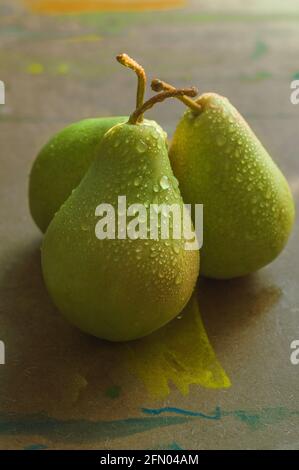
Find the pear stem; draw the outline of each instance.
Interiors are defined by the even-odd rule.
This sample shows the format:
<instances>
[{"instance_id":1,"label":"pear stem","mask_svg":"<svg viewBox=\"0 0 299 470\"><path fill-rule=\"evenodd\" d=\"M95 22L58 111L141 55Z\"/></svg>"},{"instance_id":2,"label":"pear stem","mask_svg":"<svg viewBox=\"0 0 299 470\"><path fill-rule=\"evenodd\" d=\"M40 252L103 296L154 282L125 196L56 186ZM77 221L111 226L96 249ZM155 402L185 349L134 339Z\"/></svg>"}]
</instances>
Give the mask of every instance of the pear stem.
<instances>
[{"instance_id":1,"label":"pear stem","mask_svg":"<svg viewBox=\"0 0 299 470\"><path fill-rule=\"evenodd\" d=\"M146 86L146 75L144 70L142 66L136 62L136 61L126 54L122 53L116 57L117 61L123 65L133 70L136 74L138 78L137 94L136 99L136 109L143 105ZM140 121L142 121L143 117L142 114L139 118Z\"/></svg>"},{"instance_id":2,"label":"pear stem","mask_svg":"<svg viewBox=\"0 0 299 470\"><path fill-rule=\"evenodd\" d=\"M153 81L152 79L151 86L152 90L157 92L162 91L172 91L176 89L171 85L163 81L158 79L154 79ZM198 113L202 111L202 107L197 103L185 95L181 96L177 96L178 99L194 111L194 112Z\"/></svg>"},{"instance_id":3,"label":"pear stem","mask_svg":"<svg viewBox=\"0 0 299 470\"><path fill-rule=\"evenodd\" d=\"M141 115L142 115L148 110L154 106L157 102L162 102L166 99L171 98L177 98L184 95L194 97L198 94L198 90L194 87L181 89L175 89L167 91L164 91L155 95L148 100L140 107L135 110L130 116L128 122L131 124L137 124Z\"/></svg>"}]
</instances>

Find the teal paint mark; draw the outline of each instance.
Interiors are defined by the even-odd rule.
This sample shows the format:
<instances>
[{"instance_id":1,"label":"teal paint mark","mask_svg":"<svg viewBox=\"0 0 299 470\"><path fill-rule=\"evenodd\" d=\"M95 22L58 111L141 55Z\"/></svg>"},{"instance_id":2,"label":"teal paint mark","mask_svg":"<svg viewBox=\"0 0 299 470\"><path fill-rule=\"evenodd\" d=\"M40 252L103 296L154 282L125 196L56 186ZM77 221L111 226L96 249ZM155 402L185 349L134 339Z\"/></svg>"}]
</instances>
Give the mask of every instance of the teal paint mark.
<instances>
[{"instance_id":1,"label":"teal paint mark","mask_svg":"<svg viewBox=\"0 0 299 470\"><path fill-rule=\"evenodd\" d=\"M296 72L292 75L291 79L294 80L299 80L299 71L297 72Z\"/></svg>"},{"instance_id":2,"label":"teal paint mark","mask_svg":"<svg viewBox=\"0 0 299 470\"><path fill-rule=\"evenodd\" d=\"M34 444L27 446L23 449L26 450L43 450L49 448L45 445L41 444Z\"/></svg>"},{"instance_id":3,"label":"teal paint mark","mask_svg":"<svg viewBox=\"0 0 299 470\"><path fill-rule=\"evenodd\" d=\"M260 81L269 79L273 76L272 75L270 72L266 71L259 71L251 75L241 75L240 78L243 81Z\"/></svg>"},{"instance_id":4,"label":"teal paint mark","mask_svg":"<svg viewBox=\"0 0 299 470\"><path fill-rule=\"evenodd\" d=\"M290 410L284 407L275 407L264 408L259 412L249 412L244 410L222 411L220 407L216 407L214 414L209 415L199 412L179 408L167 407L163 407L165 408L153 409L142 408L143 413L151 415L160 415L166 413L174 413L178 415L197 417L208 420L219 420L227 417L231 417L245 424L253 430L256 430L268 425L275 424L288 419L299 417L299 410Z\"/></svg>"},{"instance_id":5,"label":"teal paint mark","mask_svg":"<svg viewBox=\"0 0 299 470\"><path fill-rule=\"evenodd\" d=\"M251 56L252 59L256 60L265 55L268 51L268 47L266 43L260 40L256 42L254 50Z\"/></svg>"},{"instance_id":6,"label":"teal paint mark","mask_svg":"<svg viewBox=\"0 0 299 470\"><path fill-rule=\"evenodd\" d=\"M121 420L103 421L75 420L61 420L49 417L42 414L21 416L12 414L0 414L0 435L38 435L42 437L61 442L87 442L118 438L132 435L153 429L183 424L189 422L192 418L188 417L178 416L169 417L169 416L138 418L130 418Z\"/></svg>"},{"instance_id":7,"label":"teal paint mark","mask_svg":"<svg viewBox=\"0 0 299 470\"><path fill-rule=\"evenodd\" d=\"M176 442L174 442L170 443L170 444L166 450L184 450L183 448L179 446Z\"/></svg>"},{"instance_id":8,"label":"teal paint mark","mask_svg":"<svg viewBox=\"0 0 299 470\"><path fill-rule=\"evenodd\" d=\"M121 387L116 385L114 386L108 387L105 391L105 395L110 398L113 399L115 399L119 397L121 392Z\"/></svg>"},{"instance_id":9,"label":"teal paint mark","mask_svg":"<svg viewBox=\"0 0 299 470\"><path fill-rule=\"evenodd\" d=\"M178 444L174 441L170 443L165 445L161 444L158 445L154 447L146 449L149 450L172 450L176 451L181 450L179 451L185 450Z\"/></svg>"},{"instance_id":10,"label":"teal paint mark","mask_svg":"<svg viewBox=\"0 0 299 470\"><path fill-rule=\"evenodd\" d=\"M285 420L290 419L294 417L299 417L299 410L290 410L284 407L270 408L271 407L262 409L259 413L253 413L247 412L243 410L238 410L231 412L226 412L224 416L232 416L247 425L251 428L255 430L259 429L267 425L275 424Z\"/></svg>"}]
</instances>

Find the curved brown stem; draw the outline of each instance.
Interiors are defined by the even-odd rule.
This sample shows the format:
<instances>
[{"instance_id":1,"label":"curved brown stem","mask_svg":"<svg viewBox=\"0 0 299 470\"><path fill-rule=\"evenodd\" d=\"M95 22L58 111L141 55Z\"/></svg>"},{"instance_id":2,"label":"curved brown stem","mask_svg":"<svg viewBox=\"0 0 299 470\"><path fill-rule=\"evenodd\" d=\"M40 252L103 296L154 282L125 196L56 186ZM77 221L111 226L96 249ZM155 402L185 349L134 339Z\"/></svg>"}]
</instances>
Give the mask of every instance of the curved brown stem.
<instances>
[{"instance_id":1,"label":"curved brown stem","mask_svg":"<svg viewBox=\"0 0 299 470\"><path fill-rule=\"evenodd\" d=\"M152 79L151 86L152 90L157 92L164 91L171 91L175 90L175 87L163 81L158 79L154 79L153 81ZM186 96L178 96L177 98L186 105L191 108L194 112L199 113L202 109L200 105L185 95Z\"/></svg>"},{"instance_id":2,"label":"curved brown stem","mask_svg":"<svg viewBox=\"0 0 299 470\"><path fill-rule=\"evenodd\" d=\"M116 57L117 61L126 67L130 68L131 69L135 72L138 78L137 94L136 101L136 108L138 108L142 106L143 105L146 86L146 75L144 70L142 66L139 64L133 59L123 52L122 54L120 54ZM140 116L140 120L142 120L142 116Z\"/></svg>"},{"instance_id":3,"label":"curved brown stem","mask_svg":"<svg viewBox=\"0 0 299 470\"><path fill-rule=\"evenodd\" d=\"M184 89L176 89L165 91L153 96L140 107L135 110L131 115L128 122L131 124L136 124L139 120L140 116L141 116L149 109L153 107L156 103L161 102L169 98L176 98L181 97L185 95L187 96L194 97L198 94L198 90L194 87Z\"/></svg>"}]
</instances>

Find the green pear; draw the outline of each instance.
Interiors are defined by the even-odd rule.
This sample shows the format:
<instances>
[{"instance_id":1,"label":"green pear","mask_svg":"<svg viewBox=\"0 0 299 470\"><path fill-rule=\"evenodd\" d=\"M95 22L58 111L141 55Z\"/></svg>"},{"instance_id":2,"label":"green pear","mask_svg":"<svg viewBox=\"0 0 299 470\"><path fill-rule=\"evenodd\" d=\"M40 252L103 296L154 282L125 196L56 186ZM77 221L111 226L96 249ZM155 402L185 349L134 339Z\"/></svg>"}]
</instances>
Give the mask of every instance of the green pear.
<instances>
[{"instance_id":1,"label":"green pear","mask_svg":"<svg viewBox=\"0 0 299 470\"><path fill-rule=\"evenodd\" d=\"M74 188L79 184L96 155L98 146L105 133L116 124L127 121L128 117L109 117L85 119L68 126L53 136L41 150L34 161L29 178L29 207L33 219L42 232L45 232L50 222L62 204L69 196ZM145 90L146 78L143 68L126 54L120 54L116 59L121 63L135 72L138 78L136 102L136 107L140 107L143 103Z\"/></svg>"},{"instance_id":2,"label":"green pear","mask_svg":"<svg viewBox=\"0 0 299 470\"><path fill-rule=\"evenodd\" d=\"M124 117L108 117L106 118L94 118L81 120L68 126L53 136L41 150L35 160L32 167L29 178L29 205L31 214L33 219L42 232L45 232L50 222L64 201L68 198L72 191L80 182L95 157L97 148L103 136L110 128L119 123L126 122L128 118Z\"/></svg>"},{"instance_id":3,"label":"green pear","mask_svg":"<svg viewBox=\"0 0 299 470\"><path fill-rule=\"evenodd\" d=\"M290 235L294 220L294 203L287 181L247 123L244 119L226 98L214 93L207 93L202 95L195 101L186 98L185 102L190 108L185 113L176 128L170 148L169 155L174 173L179 181L181 193L186 204L204 204L203 245L201 251L201 274L207 277L225 279L241 276L254 272L274 260L283 249ZM164 83L164 87L152 86L155 90L172 89Z\"/></svg>"},{"instance_id":4,"label":"green pear","mask_svg":"<svg viewBox=\"0 0 299 470\"><path fill-rule=\"evenodd\" d=\"M175 94L161 93L133 112L128 122L114 126L104 135L97 152L97 156L79 185L58 211L48 227L42 246L42 271L47 288L56 306L68 320L82 330L95 336L113 341L124 341L142 337L161 327L179 314L191 296L199 271L199 250L187 250L185 237L175 238L171 229L169 238L162 238L162 220L154 218L159 206L176 204L182 211L184 205L169 161L164 131L154 122L142 121L142 113L155 103ZM124 208L119 206L119 198L126 196L126 208L138 203L143 209L138 218L138 231L145 222L147 230L130 237L126 232L136 224L136 218L128 217L125 233L118 224L125 214ZM99 237L97 231L104 219L99 219L101 204L116 210L105 224L106 237ZM154 237L147 232L152 219L157 232ZM187 90L176 90L177 94L183 94ZM188 226L187 217L182 220Z\"/></svg>"}]
</instances>

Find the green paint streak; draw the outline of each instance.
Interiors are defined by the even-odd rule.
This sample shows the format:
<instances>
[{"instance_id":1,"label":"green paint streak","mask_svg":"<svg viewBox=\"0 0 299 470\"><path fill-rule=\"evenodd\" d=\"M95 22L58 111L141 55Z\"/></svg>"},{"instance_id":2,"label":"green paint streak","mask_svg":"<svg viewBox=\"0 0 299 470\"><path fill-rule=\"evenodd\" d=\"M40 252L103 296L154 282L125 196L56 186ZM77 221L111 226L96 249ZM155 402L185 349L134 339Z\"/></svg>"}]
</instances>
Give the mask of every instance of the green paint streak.
<instances>
[{"instance_id":1,"label":"green paint streak","mask_svg":"<svg viewBox=\"0 0 299 470\"><path fill-rule=\"evenodd\" d=\"M121 392L121 387L116 385L114 386L108 387L105 391L105 395L110 398L113 399L115 399L119 397Z\"/></svg>"},{"instance_id":2,"label":"green paint streak","mask_svg":"<svg viewBox=\"0 0 299 470\"><path fill-rule=\"evenodd\" d=\"M246 81L250 82L261 81L269 79L273 76L272 75L270 72L266 71L257 71L255 74L251 75L241 75L240 78L241 81Z\"/></svg>"},{"instance_id":3,"label":"green paint streak","mask_svg":"<svg viewBox=\"0 0 299 470\"><path fill-rule=\"evenodd\" d=\"M96 32L101 34L102 36L117 35L127 31L133 26L140 28L154 24L165 25L180 25L212 23L236 23L275 22L279 21L292 22L299 22L299 13L273 14L225 13L199 13L179 11L169 11L167 12L100 12L62 15L55 15L55 21L63 23L69 22L74 23L74 21L91 27ZM5 26L1 27L0 36L7 37L12 36L21 40L27 39L30 40L38 39L43 40L48 40L68 38L69 34L44 30L34 31L19 25Z\"/></svg>"},{"instance_id":4,"label":"green paint streak","mask_svg":"<svg viewBox=\"0 0 299 470\"><path fill-rule=\"evenodd\" d=\"M115 35L127 30L132 26L136 25L141 26L149 24L152 24L153 19L157 20L158 15L154 13L122 12L107 13L105 12L98 12L96 13L84 13L76 15L67 16L60 16L60 21L69 21L73 22L74 18L82 24L87 25L93 28L102 35Z\"/></svg>"},{"instance_id":5,"label":"green paint streak","mask_svg":"<svg viewBox=\"0 0 299 470\"><path fill-rule=\"evenodd\" d=\"M255 45L255 48L251 56L254 60L258 59L267 53L268 49L268 47L266 43L262 41L257 41Z\"/></svg>"},{"instance_id":6,"label":"green paint streak","mask_svg":"<svg viewBox=\"0 0 299 470\"><path fill-rule=\"evenodd\" d=\"M296 14L261 14L239 13L232 13L202 14L195 14L181 15L183 16L182 20L184 21L187 17L193 22L247 22L245 23L252 22L277 21L299 21L299 14L295 13Z\"/></svg>"},{"instance_id":7,"label":"green paint streak","mask_svg":"<svg viewBox=\"0 0 299 470\"><path fill-rule=\"evenodd\" d=\"M271 22L281 21L294 22L299 22L299 14L260 14L238 13L192 13L180 11L169 11L167 12L97 12L55 16L55 20L64 22L67 21L74 22L74 19L81 23L96 29L96 31L102 35L117 35L126 31L133 26L142 27L154 24L171 25L180 25L206 23L232 23Z\"/></svg>"},{"instance_id":8,"label":"green paint streak","mask_svg":"<svg viewBox=\"0 0 299 470\"><path fill-rule=\"evenodd\" d=\"M294 73L293 74L291 78L293 80L299 80L299 71L298 71Z\"/></svg>"}]
</instances>

